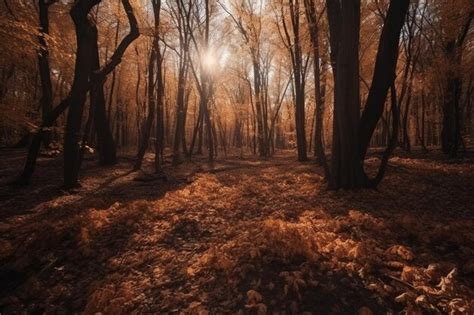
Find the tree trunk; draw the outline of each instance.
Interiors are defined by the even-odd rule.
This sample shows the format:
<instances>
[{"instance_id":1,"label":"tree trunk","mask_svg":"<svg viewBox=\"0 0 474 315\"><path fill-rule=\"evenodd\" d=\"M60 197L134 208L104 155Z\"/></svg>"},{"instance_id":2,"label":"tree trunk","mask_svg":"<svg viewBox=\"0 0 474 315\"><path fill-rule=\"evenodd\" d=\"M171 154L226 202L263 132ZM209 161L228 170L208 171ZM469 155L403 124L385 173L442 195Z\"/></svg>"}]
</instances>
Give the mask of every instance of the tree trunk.
<instances>
[{"instance_id":1,"label":"tree trunk","mask_svg":"<svg viewBox=\"0 0 474 315\"><path fill-rule=\"evenodd\" d=\"M343 22L340 29L340 37L336 62L337 68L335 86L334 123L335 125L333 137L331 177L330 187L335 189L339 188L350 189L359 188L365 186L365 178L361 161L359 159L358 135L359 129L359 58L358 54L360 21L360 1L343 1L341 8L341 15Z\"/></svg>"},{"instance_id":2,"label":"tree trunk","mask_svg":"<svg viewBox=\"0 0 474 315\"><path fill-rule=\"evenodd\" d=\"M163 57L161 53L159 45L155 48L157 49L157 99L156 134L155 153L155 172L157 173L162 172L162 167L164 160L163 152L164 150L164 83L162 67L163 63ZM160 8L158 8L158 15L155 14L155 20L158 16L159 19L159 12Z\"/></svg>"},{"instance_id":3,"label":"tree trunk","mask_svg":"<svg viewBox=\"0 0 474 315\"><path fill-rule=\"evenodd\" d=\"M45 118L41 127L34 135L28 150L27 157L25 164L24 169L18 180L15 181L15 183L26 185L30 182L33 173L34 173L36 162L41 146L42 141L43 139L44 131L50 128L61 114L66 110L70 103L70 99L66 98L56 107L51 111L49 115Z\"/></svg>"},{"instance_id":4,"label":"tree trunk","mask_svg":"<svg viewBox=\"0 0 474 315\"><path fill-rule=\"evenodd\" d=\"M359 148L360 160L364 160L372 135L379 120L383 112L388 90L395 79L395 73L398 56L400 34L408 10L409 0L392 0L390 4L381 35L377 54L375 67L372 82L360 123L360 132L359 136L360 140Z\"/></svg>"},{"instance_id":5,"label":"tree trunk","mask_svg":"<svg viewBox=\"0 0 474 315\"><path fill-rule=\"evenodd\" d=\"M134 15L133 10L128 0L122 0L122 4L125 10L130 26L130 33L123 39L110 59L99 71L92 72L94 65L93 61L94 57L94 49L97 42L97 29L94 23L89 17L89 13L94 6L98 4L102 0L83 0L81 1L76 1L70 12L76 31L77 50L74 77L70 95L70 105L65 129L64 146L64 188L69 189L79 186L78 178L80 165L80 147L82 118L84 105L90 87L98 82L104 81L107 75L114 70L116 66L120 63L123 55L128 46L139 36L137 20Z\"/></svg>"},{"instance_id":6,"label":"tree trunk","mask_svg":"<svg viewBox=\"0 0 474 315\"><path fill-rule=\"evenodd\" d=\"M41 97L40 101L42 112L42 124L45 125L46 119L50 114L52 110L52 105L53 99L51 78L50 74L49 51L45 37L45 36L49 35L49 12L48 12L50 3L45 0L39 0L39 10L40 34L38 38L40 46L40 50L38 57L39 72L41 84ZM51 144L51 137L52 133L49 127L49 130L45 130L42 137L44 145L47 147Z\"/></svg>"},{"instance_id":7,"label":"tree trunk","mask_svg":"<svg viewBox=\"0 0 474 315\"><path fill-rule=\"evenodd\" d=\"M258 151L260 157L267 157L267 153L265 149L264 132L264 127L262 106L261 99L261 79L260 66L257 54L258 53L254 51L252 54L253 65L254 87L255 100L256 118L255 116L256 122L256 127L257 135L256 135L258 143Z\"/></svg>"},{"instance_id":8,"label":"tree trunk","mask_svg":"<svg viewBox=\"0 0 474 315\"><path fill-rule=\"evenodd\" d=\"M77 1L72 8L70 13L73 20L76 32L77 51L74 78L71 90L70 104L65 128L64 145L64 187L67 189L79 186L78 178L79 170L81 132L82 118L84 106L89 86L89 77L92 67L94 42L96 38L96 29L93 23L89 18L88 15L93 6L100 2L100 0L92 1Z\"/></svg>"},{"instance_id":9,"label":"tree trunk","mask_svg":"<svg viewBox=\"0 0 474 315\"><path fill-rule=\"evenodd\" d=\"M194 152L195 143L197 138L200 131L201 125L203 120L203 116L201 108L201 105L199 105L199 109L198 116L193 132L192 139L189 151L189 157L191 158Z\"/></svg>"},{"instance_id":10,"label":"tree trunk","mask_svg":"<svg viewBox=\"0 0 474 315\"><path fill-rule=\"evenodd\" d=\"M451 158L457 157L459 146L462 142L461 131L460 102L460 98L462 90L462 79L459 72L462 62L462 53L463 45L469 30L471 22L474 16L474 11L471 11L464 24L457 38L447 43L445 49L446 59L450 66L447 76L445 87L445 97L443 105L443 123L441 137L442 151Z\"/></svg>"},{"instance_id":11,"label":"tree trunk","mask_svg":"<svg viewBox=\"0 0 474 315\"><path fill-rule=\"evenodd\" d=\"M310 35L313 51L313 59L315 92L315 103L314 136L314 150L317 161L318 164L324 167L327 179L329 175L326 158L322 141L323 119L323 108L324 98L321 86L320 54L319 43L319 31L316 10L314 0L305 0L306 15L308 22L310 31ZM322 63L321 67L325 67L323 60Z\"/></svg>"},{"instance_id":12,"label":"tree trunk","mask_svg":"<svg viewBox=\"0 0 474 315\"><path fill-rule=\"evenodd\" d=\"M445 93L445 100L443 104L443 120L441 137L442 151L446 154L448 154L450 158L456 158L461 140L459 107L459 102L461 87L461 79L457 77L450 77L447 81Z\"/></svg>"},{"instance_id":13,"label":"tree trunk","mask_svg":"<svg viewBox=\"0 0 474 315\"><path fill-rule=\"evenodd\" d=\"M298 0L293 1L289 0L289 8L292 30L292 35L291 37L285 19L286 18L282 7L282 16L281 16L284 33L287 41L285 44L290 54L293 71L294 89L295 111L295 122L298 158L299 161L307 161L305 121L305 73L303 65L302 52L300 34L300 8Z\"/></svg>"},{"instance_id":14,"label":"tree trunk","mask_svg":"<svg viewBox=\"0 0 474 315\"><path fill-rule=\"evenodd\" d=\"M336 21L340 20L344 21L339 28L330 27L332 51L337 51L337 57L335 61L335 93L334 116L331 179L328 187L335 189L341 188L348 189L354 189L374 186L375 182L368 179L363 170L363 163L372 135L383 112L388 90L394 81L396 65L398 57L398 47L400 32L403 25L410 0L392 0L390 4L380 39L372 83L362 116L359 122L360 99L359 88L359 58L358 54L360 21L360 1L343 1L338 8L338 1L328 1L328 16L331 26ZM336 13L340 11L340 17Z\"/></svg>"},{"instance_id":15,"label":"tree trunk","mask_svg":"<svg viewBox=\"0 0 474 315\"><path fill-rule=\"evenodd\" d=\"M185 78L186 78L184 65L181 65L178 76L177 106L176 109L176 119L175 134L173 146L173 156L172 165L179 165L182 161L181 156L181 152L180 148L182 144L184 133L185 126L184 125L184 114L185 90ZM186 61L180 61L183 63Z\"/></svg>"},{"instance_id":16,"label":"tree trunk","mask_svg":"<svg viewBox=\"0 0 474 315\"><path fill-rule=\"evenodd\" d=\"M104 93L105 78L98 80L91 85L90 96L91 108L93 108L94 115L93 116L95 129L97 136L99 159L100 165L113 165L117 163L116 150L116 146L110 128L109 122L106 115L106 103ZM91 78L95 76L93 73L100 70L99 49L97 40L99 39L95 37L92 55L92 69ZM97 29L94 33L97 35Z\"/></svg>"},{"instance_id":17,"label":"tree trunk","mask_svg":"<svg viewBox=\"0 0 474 315\"><path fill-rule=\"evenodd\" d=\"M134 166L134 170L139 170L142 164L144 156L147 150L152 127L155 116L155 104L156 100L154 92L155 92L154 81L154 73L156 58L157 53L155 49L156 46L154 42L158 40L155 36L151 51L148 63L148 81L147 88L148 110L147 117L142 129L142 138L140 143L136 162Z\"/></svg>"}]
</instances>

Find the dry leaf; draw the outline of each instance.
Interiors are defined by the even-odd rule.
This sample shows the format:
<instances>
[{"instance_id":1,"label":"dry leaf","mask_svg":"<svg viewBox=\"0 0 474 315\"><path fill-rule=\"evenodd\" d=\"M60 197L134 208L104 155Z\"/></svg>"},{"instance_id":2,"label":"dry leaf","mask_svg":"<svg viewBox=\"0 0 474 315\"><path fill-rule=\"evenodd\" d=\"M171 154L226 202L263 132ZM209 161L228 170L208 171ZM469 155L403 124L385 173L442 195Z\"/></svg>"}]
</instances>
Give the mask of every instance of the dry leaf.
<instances>
[{"instance_id":1,"label":"dry leaf","mask_svg":"<svg viewBox=\"0 0 474 315\"><path fill-rule=\"evenodd\" d=\"M254 290L249 290L247 293L247 298L248 304L253 305L254 305L261 302L263 298L261 294L258 292Z\"/></svg>"},{"instance_id":2,"label":"dry leaf","mask_svg":"<svg viewBox=\"0 0 474 315\"><path fill-rule=\"evenodd\" d=\"M396 255L400 257L405 260L410 261L414 259L414 255L412 251L408 248L404 246L400 245L395 245L391 247L386 251L387 254Z\"/></svg>"},{"instance_id":3,"label":"dry leaf","mask_svg":"<svg viewBox=\"0 0 474 315\"><path fill-rule=\"evenodd\" d=\"M372 315L373 313L371 309L365 306L358 309L360 310L357 311L357 315Z\"/></svg>"}]
</instances>

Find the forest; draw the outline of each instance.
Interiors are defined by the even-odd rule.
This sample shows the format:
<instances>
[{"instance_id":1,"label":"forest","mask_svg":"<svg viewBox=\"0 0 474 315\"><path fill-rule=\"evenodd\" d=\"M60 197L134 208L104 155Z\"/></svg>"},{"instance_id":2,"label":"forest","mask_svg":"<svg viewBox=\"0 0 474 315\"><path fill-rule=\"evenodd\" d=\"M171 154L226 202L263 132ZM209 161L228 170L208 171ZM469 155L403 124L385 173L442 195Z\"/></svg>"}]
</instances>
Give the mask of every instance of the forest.
<instances>
[{"instance_id":1,"label":"forest","mask_svg":"<svg viewBox=\"0 0 474 315\"><path fill-rule=\"evenodd\" d=\"M474 314L474 125L472 120L474 97L474 2L467 0L0 0L0 314L272 314L279 315L302 314Z\"/></svg>"}]
</instances>

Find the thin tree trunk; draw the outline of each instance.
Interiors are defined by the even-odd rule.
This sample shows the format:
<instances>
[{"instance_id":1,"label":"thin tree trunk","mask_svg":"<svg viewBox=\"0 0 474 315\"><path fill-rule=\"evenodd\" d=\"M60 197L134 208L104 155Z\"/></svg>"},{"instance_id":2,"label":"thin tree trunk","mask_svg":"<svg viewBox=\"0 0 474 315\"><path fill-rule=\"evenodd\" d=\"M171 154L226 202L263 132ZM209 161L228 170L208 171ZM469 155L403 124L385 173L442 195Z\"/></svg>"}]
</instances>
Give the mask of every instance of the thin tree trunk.
<instances>
[{"instance_id":1,"label":"thin tree trunk","mask_svg":"<svg viewBox=\"0 0 474 315\"><path fill-rule=\"evenodd\" d=\"M157 53L155 49L156 46L154 42L158 40L155 36L151 51L148 63L148 83L147 88L148 110L147 117L142 129L142 138L140 143L136 161L134 166L134 170L139 170L142 164L144 156L147 150L149 144L149 140L153 123L155 116L155 104L156 100L154 92L155 92L154 79L154 73L156 58Z\"/></svg>"},{"instance_id":2,"label":"thin tree trunk","mask_svg":"<svg viewBox=\"0 0 474 315\"><path fill-rule=\"evenodd\" d=\"M323 109L324 97L321 86L320 56L319 41L319 31L314 0L305 0L304 5L305 3L306 15L310 30L310 35L313 51L313 59L315 92L314 135L314 151L318 164L324 167L326 178L329 178L329 171L322 141L323 121ZM325 67L324 61L323 59L321 67Z\"/></svg>"},{"instance_id":3,"label":"thin tree trunk","mask_svg":"<svg viewBox=\"0 0 474 315\"><path fill-rule=\"evenodd\" d=\"M40 102L42 111L43 125L45 125L45 121L52 110L52 106L53 98L51 78L50 74L49 49L45 37L49 35L49 6L54 2L48 2L45 0L38 0L39 8L40 34L38 38L40 46L40 50L38 57L39 72L41 84L41 98ZM43 136L43 143L47 148L51 143L51 130L45 130Z\"/></svg>"}]
</instances>

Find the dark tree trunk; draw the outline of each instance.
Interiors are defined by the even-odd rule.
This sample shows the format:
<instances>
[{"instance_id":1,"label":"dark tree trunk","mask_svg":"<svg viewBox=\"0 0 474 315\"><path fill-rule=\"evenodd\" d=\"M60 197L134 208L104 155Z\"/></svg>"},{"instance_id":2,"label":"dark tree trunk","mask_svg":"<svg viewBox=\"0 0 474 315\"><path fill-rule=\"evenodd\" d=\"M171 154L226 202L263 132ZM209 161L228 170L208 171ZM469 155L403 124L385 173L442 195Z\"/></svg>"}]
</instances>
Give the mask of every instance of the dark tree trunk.
<instances>
[{"instance_id":1,"label":"dark tree trunk","mask_svg":"<svg viewBox=\"0 0 474 315\"><path fill-rule=\"evenodd\" d=\"M155 41L159 41L155 36L148 63L148 81L147 88L148 110L147 117L144 124L142 128L142 138L140 142L136 162L134 166L134 170L139 170L142 164L144 156L148 148L151 131L153 123L155 116L155 103L157 99L155 98L154 73L156 59L157 53L155 49Z\"/></svg>"},{"instance_id":2,"label":"dark tree trunk","mask_svg":"<svg viewBox=\"0 0 474 315\"><path fill-rule=\"evenodd\" d=\"M195 143L199 133L200 132L203 119L202 108L201 110L201 105L199 105L199 111L198 116L193 132L192 139L189 151L189 157L193 157L192 156L194 152Z\"/></svg>"},{"instance_id":3,"label":"dark tree trunk","mask_svg":"<svg viewBox=\"0 0 474 315\"><path fill-rule=\"evenodd\" d=\"M330 188L354 189L374 186L376 182L368 179L363 170L363 162L373 133L379 120L383 113L388 90L394 81L396 65L398 57L398 47L400 32L403 25L410 0L392 0L390 4L380 38L373 78L364 110L359 122L360 101L359 86L359 58L358 54L360 19L360 1L342 1L339 8L339 1L328 1L328 16L330 25L331 39L332 51L338 51L334 66L336 70L335 77L335 91L334 120L331 175ZM334 23L339 20L344 21L338 29ZM339 11L341 16L336 16Z\"/></svg>"},{"instance_id":4,"label":"dark tree trunk","mask_svg":"<svg viewBox=\"0 0 474 315\"><path fill-rule=\"evenodd\" d=\"M306 12L306 16L308 21L313 52L313 59L315 92L315 103L314 136L314 151L318 164L324 167L326 178L329 178L329 173L326 158L322 141L323 119L323 109L324 97L321 86L320 54L319 43L319 31L316 10L314 0L306 0L304 1ZM325 67L324 62L322 62L322 67Z\"/></svg>"},{"instance_id":5,"label":"dark tree trunk","mask_svg":"<svg viewBox=\"0 0 474 315\"><path fill-rule=\"evenodd\" d=\"M340 31L340 37L336 62L337 67L335 86L334 123L335 125L333 139L332 156L332 178L330 182L330 188L339 188L350 189L359 188L365 186L365 178L361 161L359 159L358 135L359 127L359 58L358 54L360 21L360 1L343 1L341 8L341 17L344 22L341 26Z\"/></svg>"},{"instance_id":6,"label":"dark tree trunk","mask_svg":"<svg viewBox=\"0 0 474 315\"><path fill-rule=\"evenodd\" d=\"M445 99L443 105L443 120L441 137L442 151L450 157L456 158L461 140L461 137L459 107L459 102L462 86L461 78L456 77L450 77L447 81L445 92Z\"/></svg>"},{"instance_id":7,"label":"dark tree trunk","mask_svg":"<svg viewBox=\"0 0 474 315\"><path fill-rule=\"evenodd\" d=\"M106 103L104 93L104 89L105 79L99 79L91 85L90 96L91 108L94 113L93 117L95 130L97 134L97 138L99 158L100 165L113 165L117 163L116 150L116 146L110 128L109 122L106 115ZM100 70L99 49L97 39L95 37L92 58L92 69L91 78L94 78L94 73ZM97 29L95 33L97 35Z\"/></svg>"},{"instance_id":8,"label":"dark tree trunk","mask_svg":"<svg viewBox=\"0 0 474 315\"><path fill-rule=\"evenodd\" d=\"M185 67L186 66L182 65L178 75L178 84L177 99L176 116L175 135L173 145L173 159L172 161L173 165L177 165L182 162L181 153L180 147L181 147L184 135L184 128L185 130L184 121L184 114L185 90L185 77L186 79L185 71ZM182 61L183 63L186 61Z\"/></svg>"},{"instance_id":9,"label":"dark tree trunk","mask_svg":"<svg viewBox=\"0 0 474 315\"><path fill-rule=\"evenodd\" d=\"M212 158L212 160L209 156L209 162L213 163L214 157L218 155L218 140L216 128L216 124L212 121L210 122L211 126L212 145L209 149L211 150L211 147L214 153L215 151L215 156L213 153Z\"/></svg>"},{"instance_id":10,"label":"dark tree trunk","mask_svg":"<svg viewBox=\"0 0 474 315\"><path fill-rule=\"evenodd\" d=\"M107 119L110 130L111 117L111 114L114 97L115 86L116 82L116 76L117 74L115 68L112 73L112 75L109 94L107 112ZM115 34L114 45L116 50L118 43L118 38L120 26L120 20L118 20L116 25ZM140 87L138 83L137 88ZM140 78L137 79L140 81Z\"/></svg>"},{"instance_id":11,"label":"dark tree trunk","mask_svg":"<svg viewBox=\"0 0 474 315\"><path fill-rule=\"evenodd\" d=\"M409 4L409 0L392 0L387 14L380 39L372 82L369 93L360 123L360 141L359 148L360 160L363 161L365 157L372 135L379 120L383 112L387 93L396 76L395 71L398 58L399 40L402 26L403 26L408 9Z\"/></svg>"},{"instance_id":12,"label":"dark tree trunk","mask_svg":"<svg viewBox=\"0 0 474 315\"><path fill-rule=\"evenodd\" d=\"M49 129L54 123L61 114L66 110L70 103L70 99L66 98L56 107L52 110L48 116L44 119L43 124L40 129L34 134L28 150L27 157L25 164L24 169L18 180L14 181L17 183L27 185L30 181L35 169L36 163L37 158L40 150L43 139L44 132L42 131Z\"/></svg>"},{"instance_id":13,"label":"dark tree trunk","mask_svg":"<svg viewBox=\"0 0 474 315\"><path fill-rule=\"evenodd\" d=\"M425 152L426 150L427 152L426 143L426 129L425 125L426 125L425 121L426 111L426 106L425 93L423 88L422 87L421 94L421 127L420 134L421 132L420 139L420 144Z\"/></svg>"},{"instance_id":14,"label":"dark tree trunk","mask_svg":"<svg viewBox=\"0 0 474 315\"><path fill-rule=\"evenodd\" d=\"M408 87L407 96L405 104L405 115L403 116L402 131L402 141L403 147L409 154L411 151L411 144L409 126L409 120L411 108L410 106L411 104L412 88L412 84L414 68L413 68Z\"/></svg>"},{"instance_id":15,"label":"dark tree trunk","mask_svg":"<svg viewBox=\"0 0 474 315\"><path fill-rule=\"evenodd\" d=\"M41 84L41 97L40 101L42 112L42 124L45 125L46 119L50 114L52 110L53 95L52 90L52 85L50 73L49 50L45 37L49 34L49 6L55 1L40 0L38 1L39 7L40 34L38 38L40 46L40 51L38 54L38 58L39 72ZM42 138L45 146L48 147L51 143L52 134L49 127L48 130L44 130Z\"/></svg>"},{"instance_id":16,"label":"dark tree trunk","mask_svg":"<svg viewBox=\"0 0 474 315\"><path fill-rule=\"evenodd\" d=\"M184 99L184 107L183 114L184 112L183 119L183 127L181 141L182 151L185 156L189 155L186 138L186 131L187 117L189 102L189 96L191 91L190 88L187 88Z\"/></svg>"},{"instance_id":17,"label":"dark tree trunk","mask_svg":"<svg viewBox=\"0 0 474 315\"><path fill-rule=\"evenodd\" d=\"M217 151L214 147L214 143L215 141L217 145L217 137L215 136L215 132L213 132L213 128L212 123L210 116L209 110L207 104L207 100L203 105L204 113L204 117L206 124L207 132L208 152L208 161L212 163L214 160L215 151Z\"/></svg>"},{"instance_id":18,"label":"dark tree trunk","mask_svg":"<svg viewBox=\"0 0 474 315\"><path fill-rule=\"evenodd\" d=\"M186 88L188 75L189 59L189 48L192 30L191 27L191 22L192 3L186 3L181 0L177 2L177 17L179 25L179 52L178 73L176 101L176 118L175 131L173 145L173 153L172 164L175 165L182 163L181 151L185 135Z\"/></svg>"},{"instance_id":19,"label":"dark tree trunk","mask_svg":"<svg viewBox=\"0 0 474 315\"><path fill-rule=\"evenodd\" d=\"M88 15L93 6L99 3L101 0L93 0L89 1L77 1L72 8L70 13L75 26L77 47L75 72L71 92L70 103L65 130L64 143L64 186L66 189L73 188L79 185L78 179L80 159L80 142L82 138L81 133L82 118L84 105L89 87L89 77L93 64L93 52L94 42L97 35L94 23L89 19Z\"/></svg>"},{"instance_id":20,"label":"dark tree trunk","mask_svg":"<svg viewBox=\"0 0 474 315\"><path fill-rule=\"evenodd\" d=\"M252 53L253 66L254 86L255 101L256 117L255 116L256 122L256 128L257 134L256 134L258 145L258 151L260 157L267 157L268 153L265 146L264 131L264 126L263 113L261 99L261 75L259 59L258 53L254 50Z\"/></svg>"},{"instance_id":21,"label":"dark tree trunk","mask_svg":"<svg viewBox=\"0 0 474 315\"><path fill-rule=\"evenodd\" d=\"M330 50L330 55L331 65L333 69L334 80L335 82L336 70L337 65L336 62L339 48L340 32L340 27L339 23L342 21L340 20L341 14L341 9L340 0L326 0L327 8L327 12L329 31L329 40L331 49Z\"/></svg>"},{"instance_id":22,"label":"dark tree trunk","mask_svg":"<svg viewBox=\"0 0 474 315\"><path fill-rule=\"evenodd\" d=\"M81 149L80 153L79 162L79 169L82 165L82 163L85 155L92 139L92 131L93 127L94 111L95 111L94 106L92 102L90 102L88 117L85 124L83 136L80 149Z\"/></svg>"},{"instance_id":23,"label":"dark tree trunk","mask_svg":"<svg viewBox=\"0 0 474 315\"><path fill-rule=\"evenodd\" d=\"M155 172L157 173L162 172L162 167L164 160L163 152L164 150L164 101L165 85L163 75L163 56L160 50L159 44L157 41L155 49L157 52L157 101L156 131L155 154ZM155 27L158 29L160 21L161 0L154 0Z\"/></svg>"},{"instance_id":24,"label":"dark tree trunk","mask_svg":"<svg viewBox=\"0 0 474 315\"><path fill-rule=\"evenodd\" d=\"M399 111L396 97L397 95L395 87L395 83L393 82L390 89L391 93L391 98L390 96L391 101L392 121L392 134L388 136L387 143L387 147L383 154L378 172L374 179L370 182L371 186L376 187L380 183L384 176L389 159L395 148L397 144L398 132L400 114Z\"/></svg>"},{"instance_id":25,"label":"dark tree trunk","mask_svg":"<svg viewBox=\"0 0 474 315\"><path fill-rule=\"evenodd\" d=\"M298 158L299 161L307 161L307 149L305 125L305 71L303 65L301 42L300 35L300 8L298 0L293 1L289 0L289 8L292 30L292 40L285 20L282 8L282 23L287 42L286 45L289 51L292 63L294 84L295 116L295 123Z\"/></svg>"},{"instance_id":26,"label":"dark tree trunk","mask_svg":"<svg viewBox=\"0 0 474 315\"><path fill-rule=\"evenodd\" d=\"M123 55L128 46L139 36L137 20L134 15L133 10L128 0L122 0L122 4L125 10L130 26L130 32L122 41L110 59L99 71L95 71L92 79L90 76L94 65L93 61L94 57L94 48L97 43L97 29L94 23L89 17L89 13L94 6L98 4L102 0L80 0L75 2L70 12L76 31L77 50L74 77L70 95L70 102L68 115L65 129L64 146L64 187L67 189L73 188L79 185L78 179L80 163L80 147L82 118L84 105L90 86L105 80L106 76L120 63Z\"/></svg>"},{"instance_id":27,"label":"dark tree trunk","mask_svg":"<svg viewBox=\"0 0 474 315\"><path fill-rule=\"evenodd\" d=\"M458 69L460 68L462 61L462 53L463 45L469 30L471 22L474 16L474 11L471 11L457 38L447 43L445 47L445 55L450 67L448 71L445 87L445 96L443 106L443 122L441 136L441 141L442 151L447 154L452 158L456 157L459 149L459 145L462 143L461 128L460 105L460 100L462 89L462 79Z\"/></svg>"},{"instance_id":28,"label":"dark tree trunk","mask_svg":"<svg viewBox=\"0 0 474 315\"><path fill-rule=\"evenodd\" d=\"M0 81L0 101L5 97L8 91L8 83L9 81L13 76L15 72L15 63L12 63L5 69L2 68L2 73Z\"/></svg>"}]
</instances>

